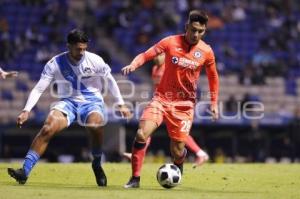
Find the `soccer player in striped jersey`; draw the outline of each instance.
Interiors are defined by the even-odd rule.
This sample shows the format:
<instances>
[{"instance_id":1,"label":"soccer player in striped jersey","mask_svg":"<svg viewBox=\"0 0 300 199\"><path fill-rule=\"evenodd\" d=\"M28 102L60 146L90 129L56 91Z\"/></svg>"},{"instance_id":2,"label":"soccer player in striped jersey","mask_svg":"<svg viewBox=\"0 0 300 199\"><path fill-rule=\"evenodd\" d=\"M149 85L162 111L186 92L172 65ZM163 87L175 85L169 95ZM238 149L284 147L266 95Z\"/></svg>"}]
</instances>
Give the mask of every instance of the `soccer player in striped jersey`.
<instances>
[{"instance_id":1,"label":"soccer player in striped jersey","mask_svg":"<svg viewBox=\"0 0 300 199\"><path fill-rule=\"evenodd\" d=\"M25 184L32 169L39 159L44 153L51 138L76 121L81 125L86 127L87 131L91 134L92 142L91 150L93 158L92 166L98 186L107 186L107 179L101 164L102 148L103 130L103 126L107 120L104 101L101 92L102 87L101 82L101 78L107 81L111 92L119 106L119 110L122 116L127 118L131 116L129 109L124 104L124 102L116 82L111 73L110 67L105 63L101 57L93 53L87 51L89 38L82 30L74 29L67 35L67 43L68 51L55 56L46 64L42 73L39 81L33 89L30 94L24 109L17 118L17 124L21 126L28 120L30 112L44 91L52 82L56 82L57 86L57 93L60 97L60 101L53 105L49 114L46 119L43 126L39 132L35 137L25 158L22 168L18 169L8 168L8 174L21 184Z\"/></svg>"},{"instance_id":2,"label":"soccer player in striped jersey","mask_svg":"<svg viewBox=\"0 0 300 199\"><path fill-rule=\"evenodd\" d=\"M174 164L178 166L183 173L183 164L186 154L185 143L192 125L196 97L197 81L200 75L200 70L205 69L208 78L211 100L211 104L212 120L218 119L218 107L217 103L219 86L218 76L213 49L200 38L205 34L208 18L206 12L195 10L190 12L185 28L185 34L174 35L164 38L146 51L136 56L130 64L122 68L122 73L126 75L134 71L139 67L143 65L146 61L151 60L161 53L165 53L165 71L151 101L148 106L144 109L132 148L132 175L128 182L124 187L127 188L136 188L140 186L140 174L145 154L146 143L148 138L163 121L166 123L168 134L171 139L170 144L170 149Z\"/></svg>"}]
</instances>

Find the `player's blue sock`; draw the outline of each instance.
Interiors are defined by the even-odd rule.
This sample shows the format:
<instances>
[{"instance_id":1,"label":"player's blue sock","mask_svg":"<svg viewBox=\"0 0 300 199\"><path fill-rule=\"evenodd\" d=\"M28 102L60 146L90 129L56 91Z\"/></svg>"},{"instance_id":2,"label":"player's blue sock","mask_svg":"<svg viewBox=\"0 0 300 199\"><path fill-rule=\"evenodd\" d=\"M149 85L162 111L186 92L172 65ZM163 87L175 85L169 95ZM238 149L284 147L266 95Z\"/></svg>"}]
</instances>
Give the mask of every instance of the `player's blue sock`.
<instances>
[{"instance_id":1,"label":"player's blue sock","mask_svg":"<svg viewBox=\"0 0 300 199\"><path fill-rule=\"evenodd\" d=\"M96 168L100 167L101 163L102 149L98 148L96 149L92 149L92 155L93 157L92 166Z\"/></svg>"},{"instance_id":2,"label":"player's blue sock","mask_svg":"<svg viewBox=\"0 0 300 199\"><path fill-rule=\"evenodd\" d=\"M40 158L39 154L38 154L34 151L33 150L29 150L26 156L23 164L23 168L25 172L25 173L27 177L30 173L32 169L39 159Z\"/></svg>"}]
</instances>

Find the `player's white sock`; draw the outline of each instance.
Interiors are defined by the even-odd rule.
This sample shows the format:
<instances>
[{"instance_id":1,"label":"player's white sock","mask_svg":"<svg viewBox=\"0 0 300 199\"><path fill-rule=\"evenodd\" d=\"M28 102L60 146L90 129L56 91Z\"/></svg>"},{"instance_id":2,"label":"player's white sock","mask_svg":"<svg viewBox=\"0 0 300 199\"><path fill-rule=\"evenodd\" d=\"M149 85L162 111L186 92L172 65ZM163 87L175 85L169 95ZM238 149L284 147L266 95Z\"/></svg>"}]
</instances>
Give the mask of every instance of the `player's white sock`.
<instances>
[{"instance_id":1,"label":"player's white sock","mask_svg":"<svg viewBox=\"0 0 300 199\"><path fill-rule=\"evenodd\" d=\"M203 150L199 150L196 154L198 157L204 157L208 159L209 159L209 158L208 154L204 151Z\"/></svg>"}]
</instances>

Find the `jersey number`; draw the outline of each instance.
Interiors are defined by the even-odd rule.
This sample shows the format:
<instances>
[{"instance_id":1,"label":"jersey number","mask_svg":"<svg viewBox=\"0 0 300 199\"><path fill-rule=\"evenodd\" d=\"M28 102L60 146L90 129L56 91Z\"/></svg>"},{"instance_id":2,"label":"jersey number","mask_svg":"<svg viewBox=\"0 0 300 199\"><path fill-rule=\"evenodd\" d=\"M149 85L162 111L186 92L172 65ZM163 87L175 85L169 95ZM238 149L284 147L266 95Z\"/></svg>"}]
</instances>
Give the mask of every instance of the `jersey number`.
<instances>
[{"instance_id":1,"label":"jersey number","mask_svg":"<svg viewBox=\"0 0 300 199\"><path fill-rule=\"evenodd\" d=\"M189 132L191 127L191 121L189 120L183 120L185 121L181 121L181 126L182 124L181 131L184 132Z\"/></svg>"}]
</instances>

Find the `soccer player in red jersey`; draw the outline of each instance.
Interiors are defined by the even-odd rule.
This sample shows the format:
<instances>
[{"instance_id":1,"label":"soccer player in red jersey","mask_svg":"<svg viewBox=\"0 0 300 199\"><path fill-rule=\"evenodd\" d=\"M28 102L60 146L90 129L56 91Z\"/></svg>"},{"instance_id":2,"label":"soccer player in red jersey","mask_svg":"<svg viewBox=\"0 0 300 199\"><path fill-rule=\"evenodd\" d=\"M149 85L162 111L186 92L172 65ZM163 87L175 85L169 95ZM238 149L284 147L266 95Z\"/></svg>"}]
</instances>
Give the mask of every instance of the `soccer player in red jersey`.
<instances>
[{"instance_id":1,"label":"soccer player in red jersey","mask_svg":"<svg viewBox=\"0 0 300 199\"><path fill-rule=\"evenodd\" d=\"M196 155L195 163L193 166L194 168L201 165L207 161L208 161L209 157L207 153L200 148L200 147L195 141L191 135L188 135L188 136L185 142L186 147L192 152ZM155 65L153 66L152 71L152 78L154 86L154 89L158 86L163 74L164 74L165 66L164 61L165 63L165 54L163 53L154 58ZM123 156L131 160L132 154L130 153L123 153ZM151 137L149 137L146 143L145 151L146 150L147 152L147 149L151 141Z\"/></svg>"},{"instance_id":2,"label":"soccer player in red jersey","mask_svg":"<svg viewBox=\"0 0 300 199\"><path fill-rule=\"evenodd\" d=\"M18 72L14 71L4 71L0 66L0 77L4 79L8 78L15 77L18 75Z\"/></svg>"},{"instance_id":3,"label":"soccer player in red jersey","mask_svg":"<svg viewBox=\"0 0 300 199\"><path fill-rule=\"evenodd\" d=\"M217 104L219 85L218 77L213 50L201 39L205 32L207 27L208 17L206 13L202 11L195 10L190 12L185 28L185 34L169 36L163 39L146 51L136 56L133 61L122 69L123 74L127 75L135 70L147 61L152 59L161 53L165 53L165 71L150 103L144 110L140 120L139 126L132 149L132 175L129 181L124 187L127 188L136 188L140 186L140 174L145 154L146 143L148 138L163 121L166 123L167 128L170 139L170 149L174 164L178 166L183 173L183 163L186 155L185 142L187 138L192 124L196 97L196 83L199 77L201 69L205 68L208 79L211 99L211 107L212 119L218 119L218 106Z\"/></svg>"}]
</instances>

